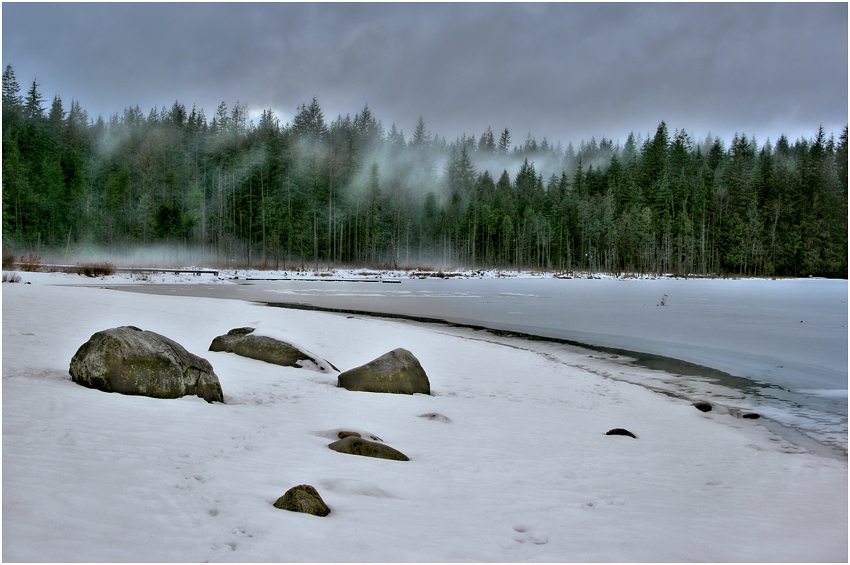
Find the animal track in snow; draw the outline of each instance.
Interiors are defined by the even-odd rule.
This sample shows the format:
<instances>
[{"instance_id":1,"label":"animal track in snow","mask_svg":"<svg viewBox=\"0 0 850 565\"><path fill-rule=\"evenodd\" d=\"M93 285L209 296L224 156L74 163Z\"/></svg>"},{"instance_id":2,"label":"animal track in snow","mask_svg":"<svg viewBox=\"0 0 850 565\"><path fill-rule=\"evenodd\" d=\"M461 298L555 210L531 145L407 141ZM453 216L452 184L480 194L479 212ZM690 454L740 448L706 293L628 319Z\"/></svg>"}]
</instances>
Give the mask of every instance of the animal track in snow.
<instances>
[{"instance_id":1,"label":"animal track in snow","mask_svg":"<svg viewBox=\"0 0 850 565\"><path fill-rule=\"evenodd\" d=\"M548 534L538 533L523 524L513 525L513 533L511 536L511 541L500 544L504 549L518 549L530 542L532 545L543 545L549 542Z\"/></svg>"}]
</instances>

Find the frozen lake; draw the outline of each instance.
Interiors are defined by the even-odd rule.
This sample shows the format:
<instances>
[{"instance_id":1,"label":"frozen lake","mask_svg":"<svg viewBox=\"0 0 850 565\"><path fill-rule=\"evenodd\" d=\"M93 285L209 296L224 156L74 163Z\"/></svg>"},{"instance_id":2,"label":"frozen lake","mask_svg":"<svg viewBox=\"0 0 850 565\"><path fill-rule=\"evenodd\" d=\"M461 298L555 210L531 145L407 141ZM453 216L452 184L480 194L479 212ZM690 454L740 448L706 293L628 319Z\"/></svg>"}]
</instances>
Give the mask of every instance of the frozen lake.
<instances>
[{"instance_id":1,"label":"frozen lake","mask_svg":"<svg viewBox=\"0 0 850 565\"><path fill-rule=\"evenodd\" d=\"M156 285L122 286L122 290L226 298L428 318L558 339L635 354L639 363L671 373L667 381L692 397L707 397L719 403L749 409L846 453L847 443L848 319L848 281L815 279L777 280L753 279L658 279L654 280L518 278L488 279L402 279L400 284L328 281L243 281L222 285Z\"/></svg>"}]
</instances>

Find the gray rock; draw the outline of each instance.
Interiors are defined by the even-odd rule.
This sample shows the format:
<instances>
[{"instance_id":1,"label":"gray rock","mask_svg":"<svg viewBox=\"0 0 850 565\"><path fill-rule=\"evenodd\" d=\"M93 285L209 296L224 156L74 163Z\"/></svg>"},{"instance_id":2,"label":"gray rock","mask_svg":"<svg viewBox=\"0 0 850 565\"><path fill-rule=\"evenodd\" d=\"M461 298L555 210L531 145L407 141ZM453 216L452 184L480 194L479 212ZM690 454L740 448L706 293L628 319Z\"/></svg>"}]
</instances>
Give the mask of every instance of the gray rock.
<instances>
[{"instance_id":1,"label":"gray rock","mask_svg":"<svg viewBox=\"0 0 850 565\"><path fill-rule=\"evenodd\" d=\"M196 395L210 402L225 402L219 380L208 361L190 353L178 343L159 334L132 326L123 326L95 333L86 343L81 346L71 360L69 372L73 381L83 386L109 392L158 398L176 398L188 395Z\"/></svg>"},{"instance_id":2,"label":"gray rock","mask_svg":"<svg viewBox=\"0 0 850 565\"><path fill-rule=\"evenodd\" d=\"M444 423L452 423L452 420L446 416L439 413L425 413L427 414L422 414L417 417L427 419L432 421L436 421Z\"/></svg>"},{"instance_id":3,"label":"gray rock","mask_svg":"<svg viewBox=\"0 0 850 565\"><path fill-rule=\"evenodd\" d=\"M273 504L277 508L297 512L301 512L323 517L328 515L331 511L314 487L310 485L300 485L290 489Z\"/></svg>"},{"instance_id":4,"label":"gray rock","mask_svg":"<svg viewBox=\"0 0 850 565\"><path fill-rule=\"evenodd\" d=\"M369 441L356 436L347 436L340 440L330 444L328 447L333 450L342 453L371 457L403 461L409 461L408 457L399 451L381 443Z\"/></svg>"},{"instance_id":5,"label":"gray rock","mask_svg":"<svg viewBox=\"0 0 850 565\"><path fill-rule=\"evenodd\" d=\"M398 348L362 366L341 373L338 377L338 386L351 391L357 391L408 394L430 394L430 382L424 370L415 356L406 349Z\"/></svg>"},{"instance_id":6,"label":"gray rock","mask_svg":"<svg viewBox=\"0 0 850 565\"><path fill-rule=\"evenodd\" d=\"M305 362L314 365L317 370L327 372L329 367L337 370L332 364L315 359L305 352L291 344L266 336L251 335L256 329L249 327L233 329L225 335L215 337L208 350L215 352L221 351L234 353L241 356L278 365L299 368L306 367Z\"/></svg>"}]
</instances>

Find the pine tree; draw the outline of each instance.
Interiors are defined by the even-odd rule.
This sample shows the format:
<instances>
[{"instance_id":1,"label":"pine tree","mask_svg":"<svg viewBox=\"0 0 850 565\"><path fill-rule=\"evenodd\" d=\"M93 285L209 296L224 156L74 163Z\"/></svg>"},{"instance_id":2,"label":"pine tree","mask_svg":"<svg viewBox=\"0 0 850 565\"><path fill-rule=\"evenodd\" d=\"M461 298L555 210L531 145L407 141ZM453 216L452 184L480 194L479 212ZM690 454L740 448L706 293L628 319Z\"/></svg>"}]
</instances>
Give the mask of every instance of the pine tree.
<instances>
[{"instance_id":1,"label":"pine tree","mask_svg":"<svg viewBox=\"0 0 850 565\"><path fill-rule=\"evenodd\" d=\"M302 104L293 120L292 129L301 139L309 144L314 145L324 142L327 136L329 131L324 119L323 112L315 96L309 106Z\"/></svg>"},{"instance_id":2,"label":"pine tree","mask_svg":"<svg viewBox=\"0 0 850 565\"><path fill-rule=\"evenodd\" d=\"M20 86L17 81L13 69L11 65L7 65L2 78L2 101L4 110L8 108L17 109L22 109L23 105L23 100L20 94Z\"/></svg>"},{"instance_id":3,"label":"pine tree","mask_svg":"<svg viewBox=\"0 0 850 565\"><path fill-rule=\"evenodd\" d=\"M57 136L61 133L66 114L63 108L61 99L57 94L53 100L48 114L47 121L50 129L53 135Z\"/></svg>"},{"instance_id":4,"label":"pine tree","mask_svg":"<svg viewBox=\"0 0 850 565\"><path fill-rule=\"evenodd\" d=\"M419 119L416 126L411 143L412 147L421 148L426 146L429 144L430 140L425 128L425 123L423 117L420 115Z\"/></svg>"},{"instance_id":5,"label":"pine tree","mask_svg":"<svg viewBox=\"0 0 850 565\"><path fill-rule=\"evenodd\" d=\"M498 153L503 156L507 154L510 148L510 143L511 139L510 134L508 128L505 128L500 137L500 140L498 146Z\"/></svg>"},{"instance_id":6,"label":"pine tree","mask_svg":"<svg viewBox=\"0 0 850 565\"><path fill-rule=\"evenodd\" d=\"M493 133L489 126L486 131L482 134L478 144L478 152L485 154L493 154L496 149L495 141Z\"/></svg>"},{"instance_id":7,"label":"pine tree","mask_svg":"<svg viewBox=\"0 0 850 565\"><path fill-rule=\"evenodd\" d=\"M397 129L396 125L393 123L387 137L388 142L392 151L396 154L400 154L402 150L406 147L406 143L403 132Z\"/></svg>"},{"instance_id":8,"label":"pine tree","mask_svg":"<svg viewBox=\"0 0 850 565\"><path fill-rule=\"evenodd\" d=\"M43 102L43 98L38 91L38 85L35 79L31 87L28 91L24 106L24 112L26 117L31 120L39 119L44 117L44 110L42 106Z\"/></svg>"}]
</instances>

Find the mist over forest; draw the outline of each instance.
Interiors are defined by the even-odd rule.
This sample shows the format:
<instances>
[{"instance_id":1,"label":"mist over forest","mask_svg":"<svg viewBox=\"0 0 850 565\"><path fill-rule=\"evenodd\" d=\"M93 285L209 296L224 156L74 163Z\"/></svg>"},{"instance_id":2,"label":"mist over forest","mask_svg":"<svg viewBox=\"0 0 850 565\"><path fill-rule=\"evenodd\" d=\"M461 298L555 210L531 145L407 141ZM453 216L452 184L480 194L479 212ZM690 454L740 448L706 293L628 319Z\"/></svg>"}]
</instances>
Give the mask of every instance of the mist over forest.
<instances>
[{"instance_id":1,"label":"mist over forest","mask_svg":"<svg viewBox=\"0 0 850 565\"><path fill-rule=\"evenodd\" d=\"M624 142L592 138L575 146L516 134L498 126L450 140L430 131L422 116L411 134L384 125L367 105L355 114L326 119L317 98L300 106L291 123L284 124L268 109L254 124L245 105L221 103L212 116L178 102L145 113L137 106L94 120L77 102L45 101L35 81L24 93L9 65L3 75L2 235L4 252L65 255L89 248L116 252L156 245L197 251L219 265L284 268L321 265L391 267L420 266L570 270L694 275L811 276L847 277L847 127L837 140L813 123L812 139L758 141L738 133L727 146L720 138L697 140L681 129L670 131L663 121L650 137L630 135Z\"/></svg>"}]
</instances>

